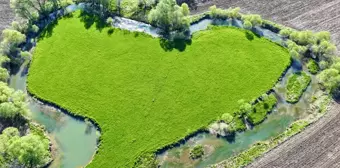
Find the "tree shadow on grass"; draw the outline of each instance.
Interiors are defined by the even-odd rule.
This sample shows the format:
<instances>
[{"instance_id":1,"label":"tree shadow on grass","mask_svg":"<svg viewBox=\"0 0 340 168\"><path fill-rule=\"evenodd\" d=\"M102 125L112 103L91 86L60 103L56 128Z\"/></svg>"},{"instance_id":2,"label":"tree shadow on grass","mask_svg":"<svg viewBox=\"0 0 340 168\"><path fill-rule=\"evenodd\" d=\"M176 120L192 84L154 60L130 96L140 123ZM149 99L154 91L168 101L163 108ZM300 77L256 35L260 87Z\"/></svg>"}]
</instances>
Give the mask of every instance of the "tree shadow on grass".
<instances>
[{"instance_id":1,"label":"tree shadow on grass","mask_svg":"<svg viewBox=\"0 0 340 168\"><path fill-rule=\"evenodd\" d=\"M82 10L78 17L79 19L80 17L80 21L84 23L84 27L87 29L91 28L94 24L96 28L96 29L100 31L101 32L104 28L108 26L104 19L97 15L92 12L88 12L84 10Z\"/></svg>"},{"instance_id":2,"label":"tree shadow on grass","mask_svg":"<svg viewBox=\"0 0 340 168\"><path fill-rule=\"evenodd\" d=\"M254 34L247 31L245 33L246 38L250 41L254 40Z\"/></svg>"},{"instance_id":3,"label":"tree shadow on grass","mask_svg":"<svg viewBox=\"0 0 340 168\"><path fill-rule=\"evenodd\" d=\"M165 39L160 39L159 42L160 42L160 46L162 47L164 51L168 52L169 51L173 51L171 50L176 49L181 52L185 51L187 45L191 45L192 42L190 38L190 40L180 39L176 39L172 41Z\"/></svg>"},{"instance_id":4,"label":"tree shadow on grass","mask_svg":"<svg viewBox=\"0 0 340 168\"><path fill-rule=\"evenodd\" d=\"M58 25L58 20L54 20L47 24L39 34L38 41L43 40L43 39L51 37L53 33L53 29Z\"/></svg>"}]
</instances>

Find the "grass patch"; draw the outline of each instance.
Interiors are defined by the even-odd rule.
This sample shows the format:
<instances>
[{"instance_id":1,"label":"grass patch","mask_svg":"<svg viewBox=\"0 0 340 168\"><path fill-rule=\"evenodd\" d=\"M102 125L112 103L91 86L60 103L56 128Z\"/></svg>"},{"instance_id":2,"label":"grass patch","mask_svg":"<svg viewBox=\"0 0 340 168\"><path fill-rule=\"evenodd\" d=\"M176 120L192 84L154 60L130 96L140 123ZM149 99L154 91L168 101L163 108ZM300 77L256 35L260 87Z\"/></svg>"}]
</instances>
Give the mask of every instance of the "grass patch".
<instances>
[{"instance_id":1,"label":"grass patch","mask_svg":"<svg viewBox=\"0 0 340 168\"><path fill-rule=\"evenodd\" d=\"M301 73L296 73L289 76L288 81L286 88L287 89L286 96L286 101L290 103L294 103L298 102L304 91L306 89L310 82L311 81L311 77L304 72L299 72Z\"/></svg>"},{"instance_id":2,"label":"grass patch","mask_svg":"<svg viewBox=\"0 0 340 168\"><path fill-rule=\"evenodd\" d=\"M59 20L58 25L51 31L51 35L38 42L28 76L28 88L31 93L47 101L53 102L66 109L76 114L85 116L93 119L100 125L102 132L100 149L88 167L132 167L139 156L151 152L178 141L187 135L201 128L205 127L219 116L225 113L232 113L238 109L237 100L242 99L250 101L272 88L282 73L290 63L289 53L285 49L263 38L254 37L252 41L247 40L245 31L233 28L220 27L194 34L191 43L182 43L180 51L175 48L167 48L161 40L142 34L131 33L117 29L108 34L109 28L104 28L98 31L94 25L86 29L76 13L72 17Z\"/></svg>"},{"instance_id":3,"label":"grass patch","mask_svg":"<svg viewBox=\"0 0 340 168\"><path fill-rule=\"evenodd\" d=\"M267 97L263 99L265 100L260 101L254 105L252 110L251 112L247 114L247 119L251 124L256 125L260 123L265 120L266 117L269 112L271 112L275 105L276 105L277 101L276 97L272 94L271 94Z\"/></svg>"},{"instance_id":4,"label":"grass patch","mask_svg":"<svg viewBox=\"0 0 340 168\"><path fill-rule=\"evenodd\" d=\"M318 70L319 72L319 67L316 61L312 59L310 59L307 64L308 71L312 74L317 74Z\"/></svg>"},{"instance_id":5,"label":"grass patch","mask_svg":"<svg viewBox=\"0 0 340 168\"><path fill-rule=\"evenodd\" d=\"M197 145L193 147L190 151L190 156L192 159L196 159L201 158L204 154L204 149L202 145Z\"/></svg>"}]
</instances>

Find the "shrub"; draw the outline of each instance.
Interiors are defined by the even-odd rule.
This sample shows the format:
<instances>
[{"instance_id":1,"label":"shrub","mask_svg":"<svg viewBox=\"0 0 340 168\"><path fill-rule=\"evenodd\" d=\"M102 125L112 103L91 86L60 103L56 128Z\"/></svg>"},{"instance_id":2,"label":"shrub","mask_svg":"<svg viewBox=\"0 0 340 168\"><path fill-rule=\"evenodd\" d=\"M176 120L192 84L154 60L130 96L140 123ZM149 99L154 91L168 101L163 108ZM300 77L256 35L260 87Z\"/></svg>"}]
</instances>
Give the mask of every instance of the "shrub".
<instances>
[{"instance_id":1,"label":"shrub","mask_svg":"<svg viewBox=\"0 0 340 168\"><path fill-rule=\"evenodd\" d=\"M11 24L12 29L16 30L22 33L26 33L29 27L29 24L27 20L24 20L20 21L13 21Z\"/></svg>"},{"instance_id":2,"label":"shrub","mask_svg":"<svg viewBox=\"0 0 340 168\"><path fill-rule=\"evenodd\" d=\"M26 51L21 51L20 54L22 58L26 59L30 59L32 56L30 52Z\"/></svg>"},{"instance_id":3,"label":"shrub","mask_svg":"<svg viewBox=\"0 0 340 168\"><path fill-rule=\"evenodd\" d=\"M316 42L312 31L306 30L308 31L295 31L291 33L289 37L290 37L290 39L300 45L305 45L314 44Z\"/></svg>"},{"instance_id":4,"label":"shrub","mask_svg":"<svg viewBox=\"0 0 340 168\"><path fill-rule=\"evenodd\" d=\"M196 159L201 158L204 154L204 149L202 145L197 145L193 147L190 151L190 156L192 159Z\"/></svg>"},{"instance_id":5,"label":"shrub","mask_svg":"<svg viewBox=\"0 0 340 168\"><path fill-rule=\"evenodd\" d=\"M106 22L108 25L112 25L112 24L114 21L112 17L108 17L106 20Z\"/></svg>"},{"instance_id":6,"label":"shrub","mask_svg":"<svg viewBox=\"0 0 340 168\"><path fill-rule=\"evenodd\" d=\"M260 101L254 105L251 112L247 113L247 119L251 124L256 125L262 122L266 117L268 113L272 111L277 102L277 100L276 98L272 93L268 98L262 101Z\"/></svg>"},{"instance_id":7,"label":"shrub","mask_svg":"<svg viewBox=\"0 0 340 168\"><path fill-rule=\"evenodd\" d=\"M32 25L30 29L31 32L36 33L39 31L39 27L35 25Z\"/></svg>"},{"instance_id":8,"label":"shrub","mask_svg":"<svg viewBox=\"0 0 340 168\"><path fill-rule=\"evenodd\" d=\"M299 72L301 73L296 73L289 76L287 85L286 86L286 91L287 89L286 96L286 101L290 103L294 103L298 102L298 101L309 84L311 80L311 77L309 76L304 72Z\"/></svg>"},{"instance_id":9,"label":"shrub","mask_svg":"<svg viewBox=\"0 0 340 168\"><path fill-rule=\"evenodd\" d=\"M242 18L245 27L252 26L249 28L256 26L261 26L263 22L263 21L260 15L252 14L254 15L243 15ZM252 24L249 24L250 23ZM245 25L246 24L248 25Z\"/></svg>"},{"instance_id":10,"label":"shrub","mask_svg":"<svg viewBox=\"0 0 340 168\"><path fill-rule=\"evenodd\" d=\"M159 163L158 164L158 160L156 158L155 154L151 153L146 153L144 154L139 157L138 158L135 163L133 167L138 168L157 168Z\"/></svg>"},{"instance_id":11,"label":"shrub","mask_svg":"<svg viewBox=\"0 0 340 168\"><path fill-rule=\"evenodd\" d=\"M240 16L242 15L238 12L240 12L240 8L239 7L226 9L226 10L219 8L216 7L216 5L214 5L209 8L210 12L210 17L214 19L225 19L229 18L234 19L242 17Z\"/></svg>"},{"instance_id":12,"label":"shrub","mask_svg":"<svg viewBox=\"0 0 340 168\"><path fill-rule=\"evenodd\" d=\"M7 69L0 67L0 81L7 82L8 78L9 78L9 74L7 70Z\"/></svg>"},{"instance_id":13,"label":"shrub","mask_svg":"<svg viewBox=\"0 0 340 168\"><path fill-rule=\"evenodd\" d=\"M319 71L319 67L317 63L317 62L312 59L311 58L308 62L307 67L309 71L311 74L315 74Z\"/></svg>"},{"instance_id":14,"label":"shrub","mask_svg":"<svg viewBox=\"0 0 340 168\"><path fill-rule=\"evenodd\" d=\"M222 120L226 123L228 124L232 122L233 120L233 116L231 114L227 113L226 113L222 115L221 120Z\"/></svg>"},{"instance_id":15,"label":"shrub","mask_svg":"<svg viewBox=\"0 0 340 168\"><path fill-rule=\"evenodd\" d=\"M291 28L285 28L281 30L280 30L279 34L284 37L286 37L286 38L290 36L293 31Z\"/></svg>"}]
</instances>

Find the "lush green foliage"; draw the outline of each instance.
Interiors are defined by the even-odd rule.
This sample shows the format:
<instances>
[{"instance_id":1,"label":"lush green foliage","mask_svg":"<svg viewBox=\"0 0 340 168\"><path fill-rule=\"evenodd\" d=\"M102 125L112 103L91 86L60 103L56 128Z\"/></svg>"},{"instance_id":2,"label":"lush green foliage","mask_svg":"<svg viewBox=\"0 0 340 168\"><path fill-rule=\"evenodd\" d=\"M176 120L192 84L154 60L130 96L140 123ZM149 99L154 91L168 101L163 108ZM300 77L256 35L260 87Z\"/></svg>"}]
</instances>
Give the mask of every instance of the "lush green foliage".
<instances>
[{"instance_id":1,"label":"lush green foliage","mask_svg":"<svg viewBox=\"0 0 340 168\"><path fill-rule=\"evenodd\" d=\"M42 166L47 163L50 159L49 148L49 144L48 140L39 136L40 135L30 134L20 137L17 128L7 127L0 136L0 154L3 158L2 167L10 167L18 164L25 167L37 167Z\"/></svg>"},{"instance_id":2,"label":"lush green foliage","mask_svg":"<svg viewBox=\"0 0 340 168\"><path fill-rule=\"evenodd\" d=\"M180 6L177 5L176 0L160 0L160 1L155 8L150 11L148 18L150 22L156 25L161 28L167 32L177 30L184 31L182 30L187 30L189 26L189 21L190 21L187 16L188 16L190 12L187 4L185 3L184 3Z\"/></svg>"},{"instance_id":3,"label":"lush green foliage","mask_svg":"<svg viewBox=\"0 0 340 168\"><path fill-rule=\"evenodd\" d=\"M242 19L244 23L244 27L247 29L249 29L255 26L261 26L263 22L263 21L260 15L252 14L248 14L250 15L242 15Z\"/></svg>"},{"instance_id":4,"label":"lush green foliage","mask_svg":"<svg viewBox=\"0 0 340 168\"><path fill-rule=\"evenodd\" d=\"M5 29L4 31L3 29L2 36L3 40L2 41L0 44L0 48L3 52L7 54L11 52L11 51L15 51L16 48L17 50L18 45L25 41L26 37L26 36L18 31L10 29Z\"/></svg>"},{"instance_id":5,"label":"lush green foliage","mask_svg":"<svg viewBox=\"0 0 340 168\"><path fill-rule=\"evenodd\" d=\"M254 125L261 123L266 117L269 112L271 112L275 105L276 105L277 101L276 97L272 94L267 97L266 97L262 99L264 100L260 101L254 105L251 112L247 113L247 120Z\"/></svg>"},{"instance_id":6,"label":"lush green foliage","mask_svg":"<svg viewBox=\"0 0 340 168\"><path fill-rule=\"evenodd\" d=\"M140 168L157 168L159 163L158 164L158 160L156 158L155 154L151 153L146 153L142 155L138 158L133 167Z\"/></svg>"},{"instance_id":7,"label":"lush green foliage","mask_svg":"<svg viewBox=\"0 0 340 168\"><path fill-rule=\"evenodd\" d=\"M17 115L26 115L28 111L27 110L26 108L25 95L22 91L15 91L11 88L9 88L7 84L3 82L0 82L0 117L7 118L13 118Z\"/></svg>"},{"instance_id":8,"label":"lush green foliage","mask_svg":"<svg viewBox=\"0 0 340 168\"><path fill-rule=\"evenodd\" d=\"M307 67L309 72L313 74L317 74L319 70L319 67L316 61L312 59L311 58L308 62Z\"/></svg>"},{"instance_id":9,"label":"lush green foliage","mask_svg":"<svg viewBox=\"0 0 340 168\"><path fill-rule=\"evenodd\" d=\"M238 12L240 12L240 8L239 7L235 8L224 9L218 8L217 9L216 5L214 5L209 8L210 12L210 17L216 19L225 19L229 18L234 19L242 17L240 16L242 15Z\"/></svg>"},{"instance_id":10,"label":"lush green foliage","mask_svg":"<svg viewBox=\"0 0 340 168\"><path fill-rule=\"evenodd\" d=\"M309 84L311 80L311 77L304 72L298 72L300 73L291 74L293 75L289 76L287 85L286 86L286 101L291 103L295 103L298 102L298 101Z\"/></svg>"},{"instance_id":11,"label":"lush green foliage","mask_svg":"<svg viewBox=\"0 0 340 168\"><path fill-rule=\"evenodd\" d=\"M193 147L190 151L190 156L192 159L196 159L201 158L204 154L204 149L202 145L197 145Z\"/></svg>"},{"instance_id":12,"label":"lush green foliage","mask_svg":"<svg viewBox=\"0 0 340 168\"><path fill-rule=\"evenodd\" d=\"M230 113L226 113L222 115L221 120L228 124L232 122L234 118Z\"/></svg>"},{"instance_id":13,"label":"lush green foliage","mask_svg":"<svg viewBox=\"0 0 340 168\"><path fill-rule=\"evenodd\" d=\"M61 19L53 30L52 37L45 37L38 42L28 76L28 88L30 92L48 101L54 102L74 113L86 116L95 120L100 126L102 130L102 139L99 152L88 167L131 167L142 153L151 152L177 141L189 134L201 128L205 127L219 116L225 113L232 113L238 110L237 100L242 99L249 101L258 97L272 87L290 62L287 50L263 38L256 37L251 41L247 40L245 31L234 28L218 27L194 34L191 44L176 42L171 49L163 40L143 35L115 29L111 34L107 34L108 29L97 30L94 26L87 30L75 13L74 17Z\"/></svg>"}]
</instances>

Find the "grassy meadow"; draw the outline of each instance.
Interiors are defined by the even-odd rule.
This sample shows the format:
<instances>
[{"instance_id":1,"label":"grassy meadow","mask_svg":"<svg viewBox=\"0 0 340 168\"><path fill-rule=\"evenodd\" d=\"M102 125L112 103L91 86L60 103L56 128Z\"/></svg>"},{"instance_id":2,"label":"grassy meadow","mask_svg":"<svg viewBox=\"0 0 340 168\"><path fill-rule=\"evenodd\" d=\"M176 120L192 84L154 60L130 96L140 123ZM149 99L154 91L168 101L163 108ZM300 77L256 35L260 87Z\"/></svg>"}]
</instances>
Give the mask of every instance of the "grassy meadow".
<instances>
[{"instance_id":1,"label":"grassy meadow","mask_svg":"<svg viewBox=\"0 0 340 168\"><path fill-rule=\"evenodd\" d=\"M54 28L49 33L45 33L37 45L29 71L28 82L28 90L33 94L45 100L56 103L74 113L94 119L102 129L102 139L100 149L88 167L132 167L137 157L146 152L153 152L167 145L175 142L198 129L206 126L224 113L234 113L237 109L237 100L242 99L250 101L272 88L281 74L291 62L288 52L283 48L265 39L254 36L249 39L251 33L234 28L222 27L215 27L210 30L202 31L193 35L192 41L187 43L181 42L171 45L161 40L139 33L131 33L117 29L101 28L84 22L78 17L79 13L75 13L72 17L60 19Z\"/></svg>"}]
</instances>

